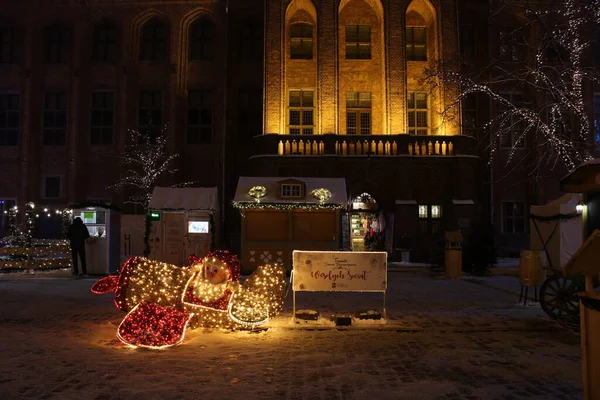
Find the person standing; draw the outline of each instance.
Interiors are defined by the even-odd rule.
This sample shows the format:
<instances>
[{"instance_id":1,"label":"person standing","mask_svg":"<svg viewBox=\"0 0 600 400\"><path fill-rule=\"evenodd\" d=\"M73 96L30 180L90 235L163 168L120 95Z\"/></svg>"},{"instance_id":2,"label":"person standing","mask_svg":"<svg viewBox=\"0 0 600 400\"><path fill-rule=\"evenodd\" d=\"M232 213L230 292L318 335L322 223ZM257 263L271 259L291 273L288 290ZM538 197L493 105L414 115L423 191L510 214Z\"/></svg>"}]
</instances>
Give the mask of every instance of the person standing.
<instances>
[{"instance_id":1,"label":"person standing","mask_svg":"<svg viewBox=\"0 0 600 400\"><path fill-rule=\"evenodd\" d=\"M76 217L68 229L67 236L69 240L72 254L73 266L73 276L78 277L78 256L81 261L81 270L83 276L87 275L85 245L86 239L90 237L87 227L83 222L80 217Z\"/></svg>"}]
</instances>

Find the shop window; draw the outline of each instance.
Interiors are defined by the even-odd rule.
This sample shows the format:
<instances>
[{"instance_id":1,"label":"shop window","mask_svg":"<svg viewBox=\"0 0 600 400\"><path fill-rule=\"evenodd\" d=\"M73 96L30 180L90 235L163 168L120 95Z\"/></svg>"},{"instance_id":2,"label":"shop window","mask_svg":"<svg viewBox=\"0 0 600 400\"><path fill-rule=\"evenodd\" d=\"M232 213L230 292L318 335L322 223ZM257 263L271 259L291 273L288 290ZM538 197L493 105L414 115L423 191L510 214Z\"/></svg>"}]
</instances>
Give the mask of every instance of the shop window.
<instances>
[{"instance_id":1,"label":"shop window","mask_svg":"<svg viewBox=\"0 0 600 400\"><path fill-rule=\"evenodd\" d=\"M511 93L503 93L502 96L506 99L509 104L505 104L504 102L500 102L499 107L499 121L502 134L500 140L500 146L503 148L525 148L524 128L525 122L521 120L518 116L514 115L512 109L513 106L517 108L526 107L524 96L522 92L513 92Z\"/></svg>"},{"instance_id":2,"label":"shop window","mask_svg":"<svg viewBox=\"0 0 600 400\"><path fill-rule=\"evenodd\" d=\"M71 37L71 31L68 27L57 25L46 27L45 33L46 57L46 61L53 64L62 63L68 63L70 55Z\"/></svg>"},{"instance_id":3,"label":"shop window","mask_svg":"<svg viewBox=\"0 0 600 400\"><path fill-rule=\"evenodd\" d=\"M371 134L371 92L346 92L346 133L354 135L358 133L362 135L367 135Z\"/></svg>"},{"instance_id":4,"label":"shop window","mask_svg":"<svg viewBox=\"0 0 600 400\"><path fill-rule=\"evenodd\" d=\"M290 28L290 59L313 59L313 25L304 23L292 24Z\"/></svg>"},{"instance_id":5,"label":"shop window","mask_svg":"<svg viewBox=\"0 0 600 400\"><path fill-rule=\"evenodd\" d=\"M0 146L15 146L18 144L18 140L20 123L20 95L13 93L0 93Z\"/></svg>"},{"instance_id":6,"label":"shop window","mask_svg":"<svg viewBox=\"0 0 600 400\"><path fill-rule=\"evenodd\" d=\"M167 27L157 19L154 18L144 24L141 31L140 46L140 61L160 61L164 60L166 56L167 38Z\"/></svg>"},{"instance_id":7,"label":"shop window","mask_svg":"<svg viewBox=\"0 0 600 400\"><path fill-rule=\"evenodd\" d=\"M346 52L346 59L371 59L371 25L347 25L345 30Z\"/></svg>"},{"instance_id":8,"label":"shop window","mask_svg":"<svg viewBox=\"0 0 600 400\"><path fill-rule=\"evenodd\" d=\"M193 61L198 60L210 60L213 58L214 26L211 22L205 19L198 19L193 24L190 30L189 47L189 60Z\"/></svg>"},{"instance_id":9,"label":"shop window","mask_svg":"<svg viewBox=\"0 0 600 400\"><path fill-rule=\"evenodd\" d=\"M117 59L117 28L115 24L107 23L103 23L95 27L93 35L92 59L96 62L115 62Z\"/></svg>"},{"instance_id":10,"label":"shop window","mask_svg":"<svg viewBox=\"0 0 600 400\"><path fill-rule=\"evenodd\" d=\"M514 62L519 62L525 59L524 35L522 28L512 27L500 27L498 32L499 36L499 59L503 61Z\"/></svg>"},{"instance_id":11,"label":"shop window","mask_svg":"<svg viewBox=\"0 0 600 400\"><path fill-rule=\"evenodd\" d=\"M90 122L90 145L113 145L114 123L115 103L114 99L115 95L114 92L108 91L97 91L92 93Z\"/></svg>"},{"instance_id":12,"label":"shop window","mask_svg":"<svg viewBox=\"0 0 600 400\"><path fill-rule=\"evenodd\" d=\"M43 145L65 145L66 141L67 123L67 97L66 93L46 93L44 102L43 123Z\"/></svg>"},{"instance_id":13,"label":"shop window","mask_svg":"<svg viewBox=\"0 0 600 400\"><path fill-rule=\"evenodd\" d=\"M418 205L419 228L419 232L423 234L437 234L441 233L441 227L442 209L441 205Z\"/></svg>"},{"instance_id":14,"label":"shop window","mask_svg":"<svg viewBox=\"0 0 600 400\"><path fill-rule=\"evenodd\" d=\"M525 202L502 202L502 232L510 234L521 233L525 233Z\"/></svg>"},{"instance_id":15,"label":"shop window","mask_svg":"<svg viewBox=\"0 0 600 400\"><path fill-rule=\"evenodd\" d=\"M238 140L241 142L250 142L254 136L259 136L262 132L262 89L244 89L239 91L238 98Z\"/></svg>"},{"instance_id":16,"label":"shop window","mask_svg":"<svg viewBox=\"0 0 600 400\"><path fill-rule=\"evenodd\" d=\"M46 176L43 181L43 190L42 197L48 199L55 199L61 197L61 176Z\"/></svg>"},{"instance_id":17,"label":"shop window","mask_svg":"<svg viewBox=\"0 0 600 400\"><path fill-rule=\"evenodd\" d=\"M314 134L314 90L290 90L289 95L289 117L288 126L289 134Z\"/></svg>"},{"instance_id":18,"label":"shop window","mask_svg":"<svg viewBox=\"0 0 600 400\"><path fill-rule=\"evenodd\" d=\"M138 118L140 140L154 142L158 136L162 128L163 116L163 96L162 91L156 90L142 90L139 95Z\"/></svg>"},{"instance_id":19,"label":"shop window","mask_svg":"<svg viewBox=\"0 0 600 400\"><path fill-rule=\"evenodd\" d=\"M428 94L424 92L408 92L407 99L408 122L409 134L416 135L428 135L430 131L429 124L429 109Z\"/></svg>"},{"instance_id":20,"label":"shop window","mask_svg":"<svg viewBox=\"0 0 600 400\"><path fill-rule=\"evenodd\" d=\"M16 49L17 45L16 34L17 31L15 27L0 27L0 63L5 63L10 64L16 62Z\"/></svg>"},{"instance_id":21,"label":"shop window","mask_svg":"<svg viewBox=\"0 0 600 400\"><path fill-rule=\"evenodd\" d=\"M426 27L406 27L406 59L409 61L427 61L426 36Z\"/></svg>"},{"instance_id":22,"label":"shop window","mask_svg":"<svg viewBox=\"0 0 600 400\"><path fill-rule=\"evenodd\" d=\"M261 61L263 54L263 29L261 24L257 20L249 19L248 20L242 21L240 25L239 36L239 56L241 61Z\"/></svg>"},{"instance_id":23,"label":"shop window","mask_svg":"<svg viewBox=\"0 0 600 400\"><path fill-rule=\"evenodd\" d=\"M212 142L213 129L212 120L213 107L212 106L212 92L209 90L188 91L188 112L187 131L188 144L208 144Z\"/></svg>"}]
</instances>

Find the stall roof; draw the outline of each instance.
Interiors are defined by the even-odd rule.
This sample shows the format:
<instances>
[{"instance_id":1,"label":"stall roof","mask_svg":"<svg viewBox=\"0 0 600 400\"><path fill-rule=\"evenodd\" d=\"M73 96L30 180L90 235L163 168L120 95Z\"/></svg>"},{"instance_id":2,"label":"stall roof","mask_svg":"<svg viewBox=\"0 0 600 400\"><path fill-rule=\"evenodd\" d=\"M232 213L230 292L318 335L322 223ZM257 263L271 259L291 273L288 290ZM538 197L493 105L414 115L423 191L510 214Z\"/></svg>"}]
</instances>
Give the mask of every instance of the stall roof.
<instances>
[{"instance_id":1,"label":"stall roof","mask_svg":"<svg viewBox=\"0 0 600 400\"><path fill-rule=\"evenodd\" d=\"M600 190L600 158L596 158L581 164L562 178L560 183L561 191L568 193L582 193L592 191Z\"/></svg>"},{"instance_id":2,"label":"stall roof","mask_svg":"<svg viewBox=\"0 0 600 400\"><path fill-rule=\"evenodd\" d=\"M283 204L290 203L319 204L319 200L315 198L310 194L312 190L323 188L331 191L331 197L321 204L346 204L348 200L346 191L345 178L328 178L284 177L247 177L243 176L239 178L237 188L233 201L241 203L244 202L253 202L256 200L248 194L249 190L256 186L264 186L267 191L265 196L260 199L260 203L279 203ZM305 184L305 195L303 199L282 199L278 198L278 183L283 181L286 182L294 180L300 181Z\"/></svg>"},{"instance_id":3,"label":"stall roof","mask_svg":"<svg viewBox=\"0 0 600 400\"><path fill-rule=\"evenodd\" d=\"M600 271L600 265L598 262L600 255L600 230L595 230L577 251L565 266L565 275L577 275L581 274L586 275L597 275Z\"/></svg>"},{"instance_id":4,"label":"stall roof","mask_svg":"<svg viewBox=\"0 0 600 400\"><path fill-rule=\"evenodd\" d=\"M151 210L191 210L214 211L218 209L218 195L217 188L213 187L208 188L202 187L186 187L182 188L164 187L155 187L148 208Z\"/></svg>"}]
</instances>

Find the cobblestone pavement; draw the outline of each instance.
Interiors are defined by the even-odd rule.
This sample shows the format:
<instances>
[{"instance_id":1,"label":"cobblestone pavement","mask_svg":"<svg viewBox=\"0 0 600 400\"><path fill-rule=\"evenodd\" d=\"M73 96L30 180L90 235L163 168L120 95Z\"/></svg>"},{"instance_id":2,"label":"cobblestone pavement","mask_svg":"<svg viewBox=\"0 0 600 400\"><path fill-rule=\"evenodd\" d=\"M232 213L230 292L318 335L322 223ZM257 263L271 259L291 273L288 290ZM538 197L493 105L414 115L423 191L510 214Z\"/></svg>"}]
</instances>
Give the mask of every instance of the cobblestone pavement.
<instances>
[{"instance_id":1,"label":"cobblestone pavement","mask_svg":"<svg viewBox=\"0 0 600 400\"><path fill-rule=\"evenodd\" d=\"M390 274L386 305L389 320L387 324L368 323L336 328L326 317L317 322L296 324L292 319L292 293L288 294L285 311L264 330L255 332L189 331L182 346L159 352L126 349L115 337L115 330L124 315L113 308L111 297L89 295L91 280L43 279L0 279L0 332L5 344L0 349L0 399L239 399L432 399L492 400L531 399L582 399L580 343L578 335L548 320L538 306L517 304L519 287L516 278L504 277L481 283L467 279L449 280L439 277L399 272ZM382 294L297 293L296 307L318 310L323 317L381 307Z\"/></svg>"}]
</instances>

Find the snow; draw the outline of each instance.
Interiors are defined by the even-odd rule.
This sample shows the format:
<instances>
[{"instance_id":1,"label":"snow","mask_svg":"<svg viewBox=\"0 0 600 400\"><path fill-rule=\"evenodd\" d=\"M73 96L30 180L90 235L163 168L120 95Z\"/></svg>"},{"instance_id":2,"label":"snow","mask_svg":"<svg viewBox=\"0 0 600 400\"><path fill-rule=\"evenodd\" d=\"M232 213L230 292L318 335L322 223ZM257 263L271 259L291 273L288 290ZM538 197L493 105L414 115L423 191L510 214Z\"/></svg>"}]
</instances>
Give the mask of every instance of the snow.
<instances>
[{"instance_id":1,"label":"snow","mask_svg":"<svg viewBox=\"0 0 600 400\"><path fill-rule=\"evenodd\" d=\"M330 317L382 310L384 297L381 293L342 293L300 292L296 294L296 308L311 313L318 310L321 319L296 324L292 317L292 291L288 292L284 312L257 331L188 330L182 345L159 351L128 348L116 338L117 326L125 315L114 307L111 295L93 295L89 290L95 279L74 280L67 277L69 271L0 275L0 329L3 345L0 349L0 398L5 399L304 399L430 399L466 393L476 398L498 398L515 390L500 382L507 381L513 388L530 387L529 379L534 379L539 390L551 390L562 381L568 387L580 388L579 339L549 321L538 306L526 307L518 304L518 281L513 277L489 277L490 286L475 284L467 279L447 279L418 273L390 272L385 302L388 320L354 320L350 327L336 327ZM496 290L491 287L499 278L509 290ZM553 399L549 392L539 397L532 396L523 398ZM533 339L539 349L528 347Z\"/></svg>"}]
</instances>

